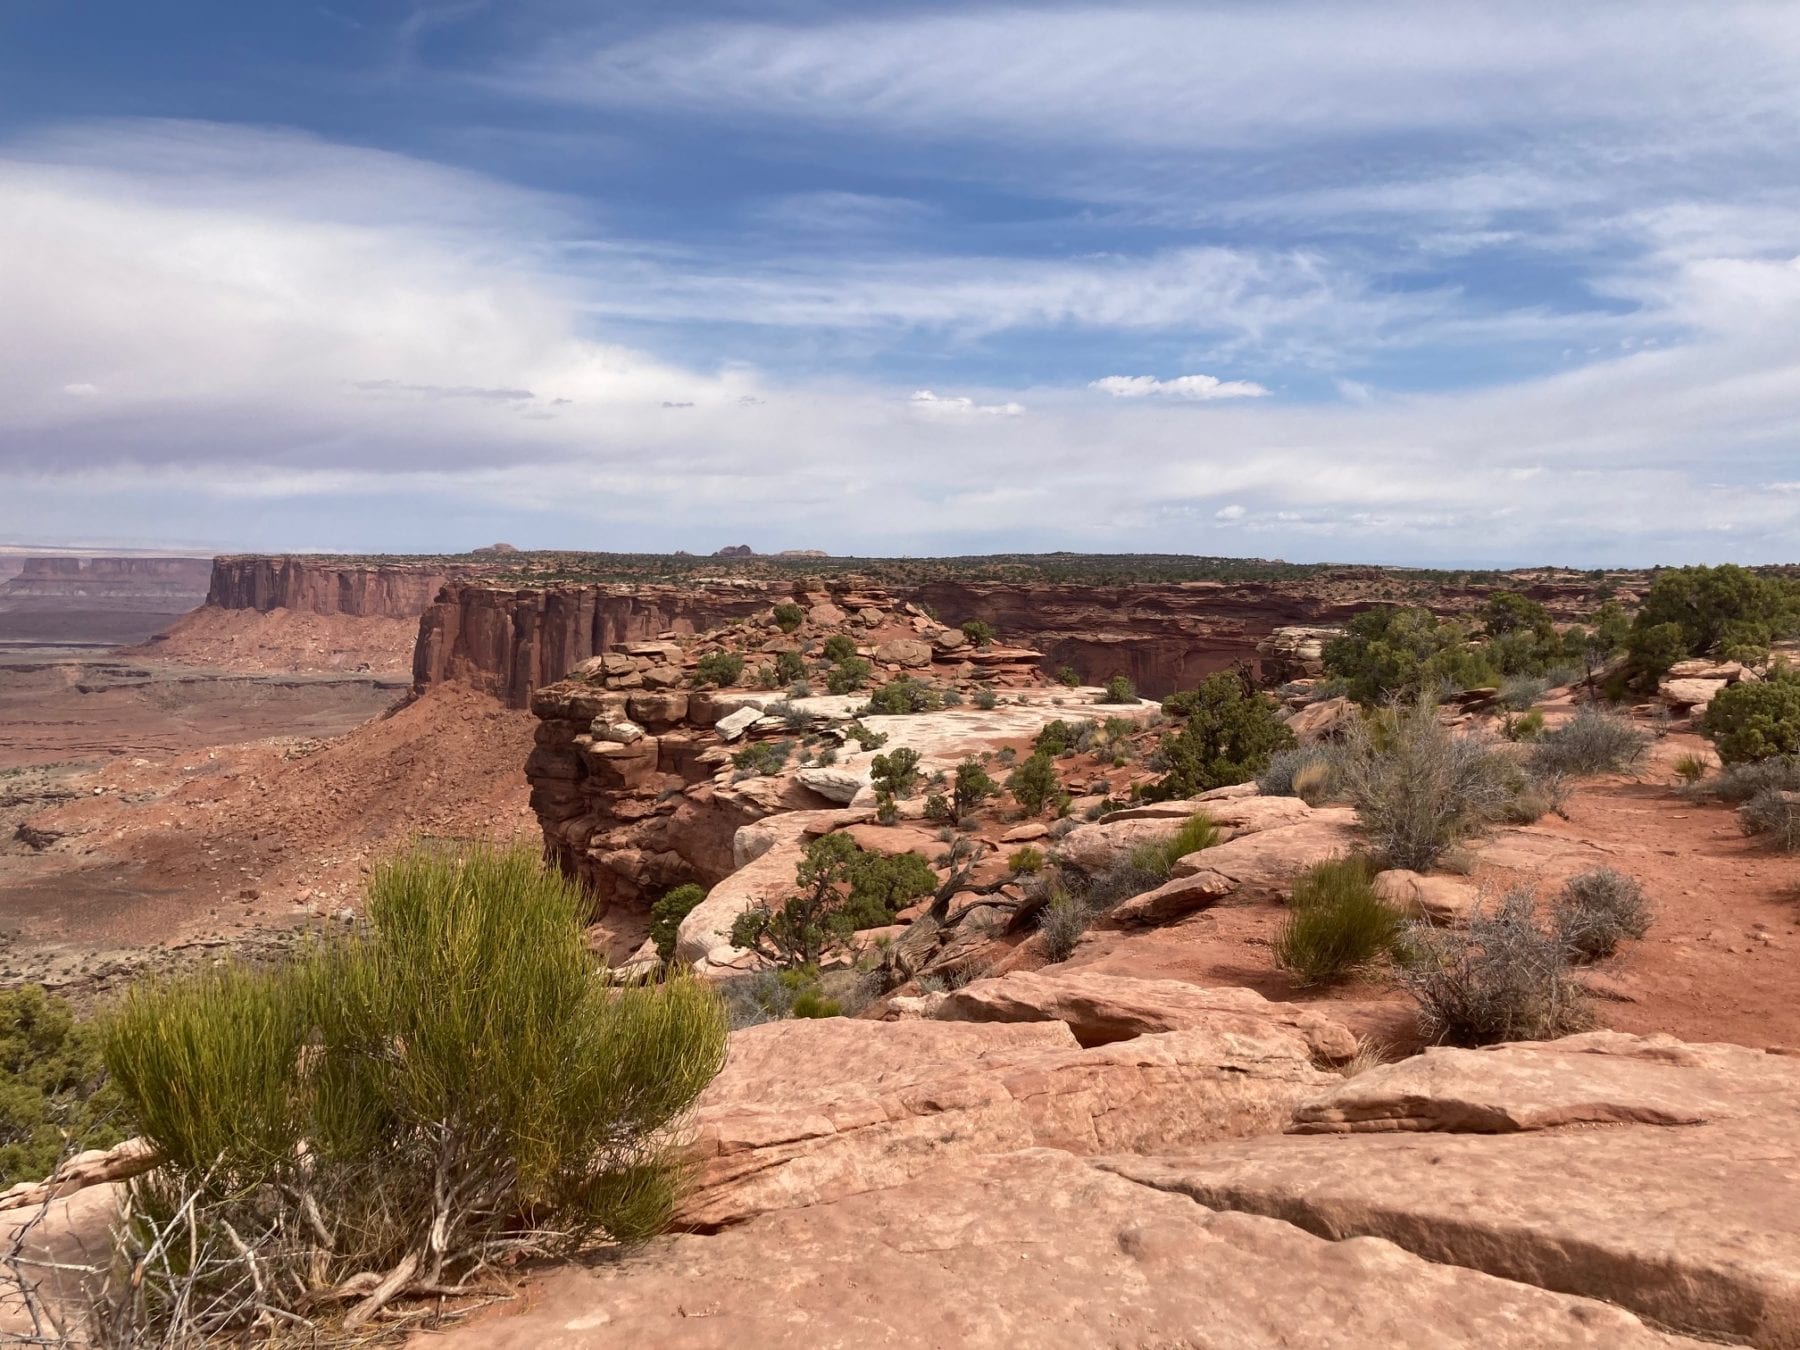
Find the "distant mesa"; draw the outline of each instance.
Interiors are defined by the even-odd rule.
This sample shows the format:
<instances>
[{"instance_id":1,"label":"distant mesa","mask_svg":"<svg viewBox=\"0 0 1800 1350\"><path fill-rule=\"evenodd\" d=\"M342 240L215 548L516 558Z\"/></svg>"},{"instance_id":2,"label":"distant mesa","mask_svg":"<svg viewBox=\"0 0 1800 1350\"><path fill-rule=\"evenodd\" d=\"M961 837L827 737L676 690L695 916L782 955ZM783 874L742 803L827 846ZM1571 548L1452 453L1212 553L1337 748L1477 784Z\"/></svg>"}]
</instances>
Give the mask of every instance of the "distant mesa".
<instances>
[{"instance_id":1,"label":"distant mesa","mask_svg":"<svg viewBox=\"0 0 1800 1350\"><path fill-rule=\"evenodd\" d=\"M485 556L518 554L520 550L512 544L503 542L499 542L472 550L473 554Z\"/></svg>"},{"instance_id":2,"label":"distant mesa","mask_svg":"<svg viewBox=\"0 0 1800 1350\"><path fill-rule=\"evenodd\" d=\"M812 558L826 558L830 556L825 550L817 549L792 549L781 551L774 556L785 559Z\"/></svg>"},{"instance_id":3,"label":"distant mesa","mask_svg":"<svg viewBox=\"0 0 1800 1350\"><path fill-rule=\"evenodd\" d=\"M755 551L752 547L745 544L726 546L717 550L713 556L720 557L756 557Z\"/></svg>"}]
</instances>

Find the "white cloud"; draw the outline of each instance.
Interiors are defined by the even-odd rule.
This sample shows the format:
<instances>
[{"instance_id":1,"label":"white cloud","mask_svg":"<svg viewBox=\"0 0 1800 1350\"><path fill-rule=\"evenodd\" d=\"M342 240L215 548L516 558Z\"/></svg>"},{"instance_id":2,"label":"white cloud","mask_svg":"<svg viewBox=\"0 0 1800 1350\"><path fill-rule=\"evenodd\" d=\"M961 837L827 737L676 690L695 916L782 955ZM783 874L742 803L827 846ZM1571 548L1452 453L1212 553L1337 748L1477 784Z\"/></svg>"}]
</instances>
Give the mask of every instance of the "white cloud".
<instances>
[{"instance_id":1,"label":"white cloud","mask_svg":"<svg viewBox=\"0 0 1800 1350\"><path fill-rule=\"evenodd\" d=\"M99 389L97 385L87 382L72 382L63 386L62 392L68 395L81 398L93 397L99 393Z\"/></svg>"},{"instance_id":2,"label":"white cloud","mask_svg":"<svg viewBox=\"0 0 1800 1350\"><path fill-rule=\"evenodd\" d=\"M1214 513L1215 519L1222 521L1234 521L1241 520L1246 514L1246 508L1240 504L1232 504L1221 508Z\"/></svg>"},{"instance_id":3,"label":"white cloud","mask_svg":"<svg viewBox=\"0 0 1800 1350\"><path fill-rule=\"evenodd\" d=\"M1091 382L1089 387L1119 398L1139 398L1162 396L1188 400L1208 400L1266 396L1270 391L1256 382L1236 380L1226 382L1208 374L1191 374L1165 380L1150 376L1108 376Z\"/></svg>"},{"instance_id":4,"label":"white cloud","mask_svg":"<svg viewBox=\"0 0 1800 1350\"><path fill-rule=\"evenodd\" d=\"M1027 409L1021 404L1011 401L998 404L978 404L968 396L941 396L928 389L914 391L909 401L911 407L927 416L936 417L959 417L973 415L1015 417L1024 414Z\"/></svg>"}]
</instances>

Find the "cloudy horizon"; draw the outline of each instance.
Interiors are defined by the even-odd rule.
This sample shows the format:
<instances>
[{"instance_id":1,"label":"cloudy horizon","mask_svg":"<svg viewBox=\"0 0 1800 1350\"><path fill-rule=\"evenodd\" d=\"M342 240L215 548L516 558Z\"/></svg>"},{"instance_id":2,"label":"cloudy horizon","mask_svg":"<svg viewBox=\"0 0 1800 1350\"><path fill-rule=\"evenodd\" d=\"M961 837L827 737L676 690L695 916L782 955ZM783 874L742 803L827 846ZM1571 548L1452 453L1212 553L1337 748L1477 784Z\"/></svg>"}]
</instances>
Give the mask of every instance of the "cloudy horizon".
<instances>
[{"instance_id":1,"label":"cloudy horizon","mask_svg":"<svg viewBox=\"0 0 1800 1350\"><path fill-rule=\"evenodd\" d=\"M1789 149L1800 131L1800 8L1762 4L1589 3L1542 9L1463 3L1081 4L751 3L339 3L267 15L188 0L171 8L18 5L0 23L0 467L0 543L271 551L454 552L503 539L521 547L707 552L726 543L869 556L1026 551L1163 552L1448 566L1795 561L1800 533L1800 192Z\"/></svg>"}]
</instances>

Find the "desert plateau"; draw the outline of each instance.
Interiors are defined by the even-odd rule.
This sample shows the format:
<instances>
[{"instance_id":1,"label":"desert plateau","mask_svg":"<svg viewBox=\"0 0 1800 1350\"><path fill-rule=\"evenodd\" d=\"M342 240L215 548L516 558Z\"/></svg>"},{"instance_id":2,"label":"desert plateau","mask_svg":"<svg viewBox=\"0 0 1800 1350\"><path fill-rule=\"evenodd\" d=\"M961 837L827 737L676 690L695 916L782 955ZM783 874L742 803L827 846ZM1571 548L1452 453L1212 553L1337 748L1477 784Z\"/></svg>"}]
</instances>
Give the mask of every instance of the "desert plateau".
<instances>
[{"instance_id":1,"label":"desert plateau","mask_svg":"<svg viewBox=\"0 0 1800 1350\"><path fill-rule=\"evenodd\" d=\"M296 6L10 2L0 27L0 1346L81 1350L1800 1350L1800 186L1800 6L1743 0L1507 5L1491 0L665 0L327 0Z\"/></svg>"}]
</instances>

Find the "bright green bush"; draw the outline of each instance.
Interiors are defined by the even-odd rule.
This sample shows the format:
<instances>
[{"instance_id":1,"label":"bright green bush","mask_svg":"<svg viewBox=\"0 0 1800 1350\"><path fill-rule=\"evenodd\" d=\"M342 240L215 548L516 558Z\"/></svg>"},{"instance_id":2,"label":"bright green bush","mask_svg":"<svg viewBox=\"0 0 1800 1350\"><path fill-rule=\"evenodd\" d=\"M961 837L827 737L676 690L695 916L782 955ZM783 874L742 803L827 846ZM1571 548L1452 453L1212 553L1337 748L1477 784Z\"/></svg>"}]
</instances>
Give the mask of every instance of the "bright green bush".
<instances>
[{"instance_id":1,"label":"bright green bush","mask_svg":"<svg viewBox=\"0 0 1800 1350\"><path fill-rule=\"evenodd\" d=\"M883 795L890 800L906 797L917 784L920 778L919 765L921 756L915 749L900 747L885 755L875 755L871 763L871 782L878 795Z\"/></svg>"},{"instance_id":2,"label":"bright green bush","mask_svg":"<svg viewBox=\"0 0 1800 1350\"><path fill-rule=\"evenodd\" d=\"M0 993L0 1189L22 1181L36 1181L48 1175L65 1154L111 1145L122 1138L116 1116L121 1099L108 1082L94 1026L78 1020L68 1000L48 994L41 986L28 985Z\"/></svg>"},{"instance_id":3,"label":"bright green bush","mask_svg":"<svg viewBox=\"0 0 1800 1350\"><path fill-rule=\"evenodd\" d=\"M1050 755L1036 751L1009 774L1005 782L1006 788L1025 811L1034 816L1061 791L1061 781Z\"/></svg>"},{"instance_id":4,"label":"bright green bush","mask_svg":"<svg viewBox=\"0 0 1800 1350\"><path fill-rule=\"evenodd\" d=\"M1722 761L1727 764L1754 762L1782 756L1800 755L1800 674L1781 669L1762 682L1740 682L1720 690L1708 705L1703 723L1706 734L1714 741Z\"/></svg>"},{"instance_id":5,"label":"bright green bush","mask_svg":"<svg viewBox=\"0 0 1800 1350\"><path fill-rule=\"evenodd\" d=\"M666 963L674 959L679 926L689 913L706 899L707 890L697 884L690 883L675 887L652 905L650 935L660 959Z\"/></svg>"},{"instance_id":6,"label":"bright green bush","mask_svg":"<svg viewBox=\"0 0 1800 1350\"><path fill-rule=\"evenodd\" d=\"M994 641L996 634L991 625L979 619L975 619L964 623L961 627L962 632L969 642L978 647L986 647Z\"/></svg>"},{"instance_id":7,"label":"bright green bush","mask_svg":"<svg viewBox=\"0 0 1800 1350\"><path fill-rule=\"evenodd\" d=\"M872 714L904 715L933 710L942 706L942 699L930 686L909 676L901 675L871 692L867 711Z\"/></svg>"},{"instance_id":8,"label":"bright green bush","mask_svg":"<svg viewBox=\"0 0 1800 1350\"><path fill-rule=\"evenodd\" d=\"M1416 698L1422 693L1436 696L1444 687L1471 688L1495 682L1499 673L1469 641L1469 633L1458 624L1440 621L1426 609L1380 606L1353 617L1346 626L1344 634L1325 643L1322 657L1328 673L1345 681L1349 697L1366 706Z\"/></svg>"},{"instance_id":9,"label":"bright green bush","mask_svg":"<svg viewBox=\"0 0 1800 1350\"><path fill-rule=\"evenodd\" d=\"M720 651L706 654L698 660L692 675L693 682L697 687L714 686L725 688L733 686L741 678L745 665L744 658L738 654Z\"/></svg>"},{"instance_id":10,"label":"bright green bush","mask_svg":"<svg viewBox=\"0 0 1800 1350\"><path fill-rule=\"evenodd\" d=\"M826 684L828 691L835 695L848 694L864 687L873 674L871 662L852 654L839 660L826 673Z\"/></svg>"},{"instance_id":11,"label":"bright green bush","mask_svg":"<svg viewBox=\"0 0 1800 1350\"><path fill-rule=\"evenodd\" d=\"M323 939L298 960L267 972L229 964L194 976L135 985L103 1025L104 1056L134 1124L166 1161L133 1191L138 1211L178 1225L180 1262L140 1262L151 1317L182 1316L191 1335L223 1335L256 1316L259 1300L294 1312L353 1277L395 1271L394 1286L451 1284L505 1253L569 1251L596 1236L636 1242L666 1223L682 1179L667 1132L722 1066L727 1022L716 995L691 979L620 988L594 967L579 932L587 899L529 851L479 848L457 856L419 852L378 867L368 886L368 929ZM207 1277L179 1307L172 1296L190 1262ZM120 1269L130 1273L145 1233L134 1227ZM259 1254L255 1270L234 1253L238 1237Z\"/></svg>"},{"instance_id":12,"label":"bright green bush","mask_svg":"<svg viewBox=\"0 0 1800 1350\"><path fill-rule=\"evenodd\" d=\"M1288 917L1273 945L1276 964L1291 973L1302 987L1337 981L1393 951L1403 930L1402 916L1379 896L1372 885L1377 869L1366 857L1356 856L1320 862L1303 873L1295 884Z\"/></svg>"},{"instance_id":13,"label":"bright green bush","mask_svg":"<svg viewBox=\"0 0 1800 1350\"><path fill-rule=\"evenodd\" d=\"M831 662L840 663L857 656L855 640L845 634L840 633L832 635L825 640L822 650L825 657Z\"/></svg>"},{"instance_id":14,"label":"bright green bush","mask_svg":"<svg viewBox=\"0 0 1800 1350\"><path fill-rule=\"evenodd\" d=\"M999 792L999 786L987 772L979 760L972 757L963 761L955 771L951 802L956 820L960 820L971 812L983 801Z\"/></svg>"},{"instance_id":15,"label":"bright green bush","mask_svg":"<svg viewBox=\"0 0 1800 1350\"><path fill-rule=\"evenodd\" d=\"M1138 702L1138 695L1135 686L1129 678L1121 674L1116 674L1108 680L1101 695L1096 698L1096 702L1102 704L1126 704Z\"/></svg>"},{"instance_id":16,"label":"bright green bush","mask_svg":"<svg viewBox=\"0 0 1800 1350\"><path fill-rule=\"evenodd\" d=\"M785 633L791 633L797 630L805 620L805 612L799 605L791 602L783 602L774 606L773 617L780 630Z\"/></svg>"},{"instance_id":17,"label":"bright green bush","mask_svg":"<svg viewBox=\"0 0 1800 1350\"><path fill-rule=\"evenodd\" d=\"M1145 788L1144 795L1148 800L1172 800L1190 797L1212 788L1251 781L1267 767L1273 754L1294 747L1295 737L1280 717L1274 701L1260 692L1246 689L1242 681L1227 672L1208 677L1197 690L1171 696L1164 704L1165 713L1185 719L1179 733L1162 738L1158 757L1166 772L1163 778Z\"/></svg>"},{"instance_id":18,"label":"bright green bush","mask_svg":"<svg viewBox=\"0 0 1800 1350\"><path fill-rule=\"evenodd\" d=\"M1008 867L1016 874L1030 875L1039 872L1045 864L1045 856L1041 850L1031 845L1023 845L1014 851L1008 858Z\"/></svg>"}]
</instances>

